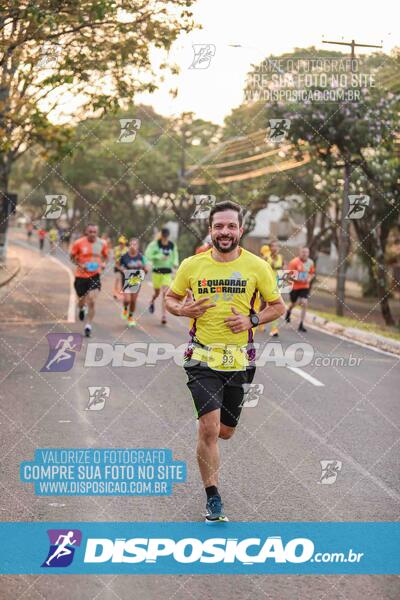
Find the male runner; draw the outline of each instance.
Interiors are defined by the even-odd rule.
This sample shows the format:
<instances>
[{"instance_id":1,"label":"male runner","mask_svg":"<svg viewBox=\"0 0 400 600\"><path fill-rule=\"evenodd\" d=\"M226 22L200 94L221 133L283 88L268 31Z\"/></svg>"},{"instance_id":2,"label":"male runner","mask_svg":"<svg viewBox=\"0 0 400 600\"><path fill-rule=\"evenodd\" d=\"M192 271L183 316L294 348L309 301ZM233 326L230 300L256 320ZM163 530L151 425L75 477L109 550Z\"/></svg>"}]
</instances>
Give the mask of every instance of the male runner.
<instances>
[{"instance_id":1,"label":"male runner","mask_svg":"<svg viewBox=\"0 0 400 600\"><path fill-rule=\"evenodd\" d=\"M32 222L28 222L26 226L27 237L28 241L30 241L32 236L34 227Z\"/></svg>"},{"instance_id":2,"label":"male runner","mask_svg":"<svg viewBox=\"0 0 400 600\"><path fill-rule=\"evenodd\" d=\"M54 253L56 248L56 246L58 239L58 230L54 227L52 227L49 231L49 233L50 253Z\"/></svg>"},{"instance_id":3,"label":"male runner","mask_svg":"<svg viewBox=\"0 0 400 600\"><path fill-rule=\"evenodd\" d=\"M279 245L276 240L272 240L269 245L265 245L261 247L260 252L261 255L271 267L274 272L277 279L278 279L278 271L283 269L284 265L284 261L282 256L279 252ZM271 322L270 337L279 337L278 320ZM260 309L263 310L265 307L265 303L266 302L262 301ZM264 331L266 325L260 325L260 331Z\"/></svg>"},{"instance_id":4,"label":"male runner","mask_svg":"<svg viewBox=\"0 0 400 600\"><path fill-rule=\"evenodd\" d=\"M299 256L291 260L288 265L288 269L296 271L296 276L293 284L293 288L290 294L290 298L291 302L285 316L285 322L290 323L292 310L298 301L301 307L301 316L298 331L306 333L307 331L303 324L305 319L310 287L311 282L315 276L315 270L314 261L309 256L309 248L303 247L300 251Z\"/></svg>"},{"instance_id":5,"label":"male runner","mask_svg":"<svg viewBox=\"0 0 400 600\"><path fill-rule=\"evenodd\" d=\"M137 325L136 321L133 316L136 306L137 299L143 279L148 270L147 264L147 260L144 255L139 252L139 240L136 238L132 238L129 243L129 248L119 259L117 268L123 274L123 285L122 289L123 295L123 307L122 318L127 319L129 328Z\"/></svg>"},{"instance_id":6,"label":"male runner","mask_svg":"<svg viewBox=\"0 0 400 600\"><path fill-rule=\"evenodd\" d=\"M212 247L211 239L208 235L207 237L200 246L197 247L195 251L195 254L198 254L204 252L208 250Z\"/></svg>"},{"instance_id":7,"label":"male runner","mask_svg":"<svg viewBox=\"0 0 400 600\"><path fill-rule=\"evenodd\" d=\"M114 257L114 273L116 274L115 278L114 283L113 295L114 299L119 299L121 292L121 286L122 282L121 277L121 271L118 265L119 261L121 257L127 250L127 239L122 234L118 239L118 245L114 247L113 251Z\"/></svg>"},{"instance_id":8,"label":"male runner","mask_svg":"<svg viewBox=\"0 0 400 600\"><path fill-rule=\"evenodd\" d=\"M95 303L101 287L100 275L105 266L108 256L108 249L106 243L98 237L98 227L94 224L88 224L85 230L85 236L75 241L72 245L70 253L71 259L77 266L74 286L78 296L79 320L84 321L86 314L86 307L88 307L87 322L84 329L85 336L90 337L92 330L92 323L95 312Z\"/></svg>"},{"instance_id":9,"label":"male runner","mask_svg":"<svg viewBox=\"0 0 400 600\"><path fill-rule=\"evenodd\" d=\"M188 386L191 392L199 420L197 452L198 463L207 496L207 507L206 522L226 520L218 487L218 475L220 464L218 438L229 439L233 435L241 413L245 386L251 383L255 373L253 339L253 329L261 323L273 321L285 312L285 306L277 288L276 279L270 266L260 258L240 247L239 243L243 232L241 207L235 203L227 201L214 205L209 214L209 229L213 246L210 250L185 259L177 271L175 279L166 296L167 310L173 314L191 318L190 342L185 355L185 368L188 378ZM253 306L259 292L268 304L258 315Z\"/></svg>"},{"instance_id":10,"label":"male runner","mask_svg":"<svg viewBox=\"0 0 400 600\"><path fill-rule=\"evenodd\" d=\"M155 308L155 299L162 293L162 316L161 323L166 325L166 312L165 295L172 281L172 272L173 268L178 266L179 262L177 246L169 238L170 232L168 228L162 228L160 238L151 242L147 247L145 253L147 260L151 262L153 266L152 271L152 280L154 292L149 308L149 312L153 315Z\"/></svg>"},{"instance_id":11,"label":"male runner","mask_svg":"<svg viewBox=\"0 0 400 600\"><path fill-rule=\"evenodd\" d=\"M42 251L44 248L44 244L47 233L46 229L45 229L42 227L40 227L40 229L38 231L39 249Z\"/></svg>"}]
</instances>

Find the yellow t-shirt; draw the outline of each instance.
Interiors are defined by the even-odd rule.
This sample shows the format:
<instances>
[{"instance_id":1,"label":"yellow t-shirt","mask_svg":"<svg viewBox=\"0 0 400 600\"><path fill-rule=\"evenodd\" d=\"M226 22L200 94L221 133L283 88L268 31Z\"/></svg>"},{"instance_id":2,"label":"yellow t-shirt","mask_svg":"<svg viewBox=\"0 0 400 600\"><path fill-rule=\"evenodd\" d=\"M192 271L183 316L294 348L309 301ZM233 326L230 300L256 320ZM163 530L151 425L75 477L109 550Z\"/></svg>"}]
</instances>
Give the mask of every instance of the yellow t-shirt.
<instances>
[{"instance_id":1,"label":"yellow t-shirt","mask_svg":"<svg viewBox=\"0 0 400 600\"><path fill-rule=\"evenodd\" d=\"M217 305L205 312L200 318L190 320L190 336L202 345L216 349L207 365L218 370L239 370L247 367L249 355L248 349L253 340L254 329L234 334L224 322L225 318L233 315L231 308L235 307L241 314L250 315L259 292L268 303L280 299L275 274L267 262L241 247L241 254L237 259L227 262L220 262L213 259L211 255L212 250L187 258L180 265L171 288L172 292L180 296L186 296L187 288L191 290L195 299L207 298ZM196 349L198 356L202 353ZM217 364L220 358L222 364ZM226 347L229 351L227 357Z\"/></svg>"},{"instance_id":2,"label":"yellow t-shirt","mask_svg":"<svg viewBox=\"0 0 400 600\"><path fill-rule=\"evenodd\" d=\"M271 254L270 246L268 244L261 246L260 252L261 256L265 259L267 259Z\"/></svg>"},{"instance_id":3,"label":"yellow t-shirt","mask_svg":"<svg viewBox=\"0 0 400 600\"><path fill-rule=\"evenodd\" d=\"M271 253L269 256L265 257L265 259L274 271L276 272L282 269L283 267L283 262L284 264L283 258L281 254L277 254L274 258Z\"/></svg>"},{"instance_id":4,"label":"yellow t-shirt","mask_svg":"<svg viewBox=\"0 0 400 600\"><path fill-rule=\"evenodd\" d=\"M114 258L115 262L118 262L122 255L123 255L128 251L128 247L126 245L121 248L121 246L120 245L116 245L113 250L114 254Z\"/></svg>"}]
</instances>

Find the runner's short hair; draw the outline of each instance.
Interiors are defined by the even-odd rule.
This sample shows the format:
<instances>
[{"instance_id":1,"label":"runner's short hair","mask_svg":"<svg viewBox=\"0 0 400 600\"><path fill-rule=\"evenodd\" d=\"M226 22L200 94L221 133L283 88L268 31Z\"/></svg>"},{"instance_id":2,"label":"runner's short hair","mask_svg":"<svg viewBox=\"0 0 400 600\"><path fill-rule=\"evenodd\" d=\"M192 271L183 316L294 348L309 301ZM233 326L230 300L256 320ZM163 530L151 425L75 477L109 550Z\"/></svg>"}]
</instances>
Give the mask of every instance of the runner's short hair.
<instances>
[{"instance_id":1,"label":"runner's short hair","mask_svg":"<svg viewBox=\"0 0 400 600\"><path fill-rule=\"evenodd\" d=\"M209 215L209 225L211 228L214 214L218 212L224 212L222 211L232 210L238 213L239 226L242 226L243 220L243 214L242 209L240 205L234 202L230 201L224 201L214 205L211 209Z\"/></svg>"}]
</instances>

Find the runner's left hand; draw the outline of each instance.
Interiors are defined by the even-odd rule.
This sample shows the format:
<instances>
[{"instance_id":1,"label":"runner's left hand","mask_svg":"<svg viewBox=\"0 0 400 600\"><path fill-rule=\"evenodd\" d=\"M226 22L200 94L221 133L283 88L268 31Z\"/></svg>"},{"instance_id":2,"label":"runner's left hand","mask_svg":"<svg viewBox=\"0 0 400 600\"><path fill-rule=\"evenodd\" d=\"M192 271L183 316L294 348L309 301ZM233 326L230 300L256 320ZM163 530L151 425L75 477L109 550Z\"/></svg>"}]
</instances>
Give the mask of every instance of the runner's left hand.
<instances>
[{"instance_id":1,"label":"runner's left hand","mask_svg":"<svg viewBox=\"0 0 400 600\"><path fill-rule=\"evenodd\" d=\"M224 321L233 333L238 333L251 329L252 325L249 317L240 313L233 307L231 307L232 312L234 316L227 317Z\"/></svg>"}]
</instances>

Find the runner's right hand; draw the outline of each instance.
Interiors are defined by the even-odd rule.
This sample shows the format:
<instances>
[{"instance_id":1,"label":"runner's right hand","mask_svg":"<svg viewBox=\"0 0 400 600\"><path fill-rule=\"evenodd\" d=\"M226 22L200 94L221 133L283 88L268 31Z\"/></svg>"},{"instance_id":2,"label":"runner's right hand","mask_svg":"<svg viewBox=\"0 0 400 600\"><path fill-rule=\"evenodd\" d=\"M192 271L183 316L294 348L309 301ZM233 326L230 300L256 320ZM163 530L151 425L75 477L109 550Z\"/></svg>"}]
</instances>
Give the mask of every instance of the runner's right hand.
<instances>
[{"instance_id":1,"label":"runner's right hand","mask_svg":"<svg viewBox=\"0 0 400 600\"><path fill-rule=\"evenodd\" d=\"M202 298L196 301L195 301L191 291L189 289L181 309L181 316L192 318L196 318L200 317L209 309L216 306L216 304L210 302L209 298Z\"/></svg>"}]
</instances>

